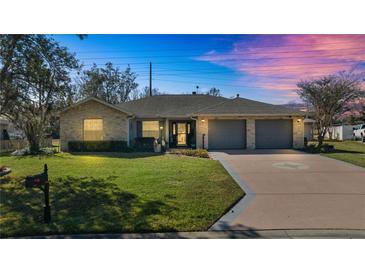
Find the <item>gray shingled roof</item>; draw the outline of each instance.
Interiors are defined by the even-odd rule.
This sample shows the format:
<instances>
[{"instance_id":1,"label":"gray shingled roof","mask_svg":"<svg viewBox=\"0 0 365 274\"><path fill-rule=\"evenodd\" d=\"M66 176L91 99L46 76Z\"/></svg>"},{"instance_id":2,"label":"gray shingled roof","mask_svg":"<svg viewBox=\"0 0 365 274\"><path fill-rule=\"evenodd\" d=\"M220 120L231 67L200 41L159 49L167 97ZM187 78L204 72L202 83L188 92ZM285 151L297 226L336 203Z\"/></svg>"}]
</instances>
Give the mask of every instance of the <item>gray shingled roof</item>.
<instances>
[{"instance_id":1,"label":"gray shingled roof","mask_svg":"<svg viewBox=\"0 0 365 274\"><path fill-rule=\"evenodd\" d=\"M189 117L193 113L201 109L221 103L229 99L222 97L218 97L206 95L157 95L155 96L149 96L141 99L135 100L130 101L119 104L118 106L136 115L136 117L146 118L165 117Z\"/></svg>"},{"instance_id":2,"label":"gray shingled roof","mask_svg":"<svg viewBox=\"0 0 365 274\"><path fill-rule=\"evenodd\" d=\"M211 106L196 112L195 115L257 115L304 115L304 113L286 107L264 103L243 98L233 98L225 101L217 105Z\"/></svg>"},{"instance_id":3,"label":"gray shingled roof","mask_svg":"<svg viewBox=\"0 0 365 274\"><path fill-rule=\"evenodd\" d=\"M241 98L230 99L223 97L219 97L207 95L155 95L157 96L147 97L141 99L125 102L117 105L122 109L134 114L138 118L178 117L187 117L199 115L254 115L305 115L303 113L284 107Z\"/></svg>"}]
</instances>

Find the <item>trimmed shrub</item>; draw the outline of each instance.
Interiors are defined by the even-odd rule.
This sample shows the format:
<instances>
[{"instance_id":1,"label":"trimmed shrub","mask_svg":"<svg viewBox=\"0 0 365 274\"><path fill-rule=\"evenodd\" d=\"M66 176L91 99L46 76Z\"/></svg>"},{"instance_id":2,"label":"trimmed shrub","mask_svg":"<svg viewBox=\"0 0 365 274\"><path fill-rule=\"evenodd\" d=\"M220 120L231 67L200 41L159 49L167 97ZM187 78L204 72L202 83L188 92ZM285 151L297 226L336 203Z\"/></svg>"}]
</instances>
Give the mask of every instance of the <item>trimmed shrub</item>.
<instances>
[{"instance_id":1,"label":"trimmed shrub","mask_svg":"<svg viewBox=\"0 0 365 274\"><path fill-rule=\"evenodd\" d=\"M126 141L69 141L68 145L69 149L69 151L74 152L130 152L131 150L128 146Z\"/></svg>"},{"instance_id":2,"label":"trimmed shrub","mask_svg":"<svg viewBox=\"0 0 365 274\"><path fill-rule=\"evenodd\" d=\"M203 149L174 149L170 150L171 155L172 154L188 156L202 158L209 158L209 155L207 150Z\"/></svg>"},{"instance_id":3,"label":"trimmed shrub","mask_svg":"<svg viewBox=\"0 0 365 274\"><path fill-rule=\"evenodd\" d=\"M335 149L333 145L325 144L324 144L320 147L320 151L324 153L330 153L335 151Z\"/></svg>"},{"instance_id":4,"label":"trimmed shrub","mask_svg":"<svg viewBox=\"0 0 365 274\"><path fill-rule=\"evenodd\" d=\"M320 151L320 149L314 144L310 144L308 145L304 148L304 150L305 152L310 153L319 153Z\"/></svg>"},{"instance_id":5,"label":"trimmed shrub","mask_svg":"<svg viewBox=\"0 0 365 274\"><path fill-rule=\"evenodd\" d=\"M133 147L135 151L148 152L154 152L154 148L155 138L153 137L137 137L136 139L135 137L134 147Z\"/></svg>"}]
</instances>

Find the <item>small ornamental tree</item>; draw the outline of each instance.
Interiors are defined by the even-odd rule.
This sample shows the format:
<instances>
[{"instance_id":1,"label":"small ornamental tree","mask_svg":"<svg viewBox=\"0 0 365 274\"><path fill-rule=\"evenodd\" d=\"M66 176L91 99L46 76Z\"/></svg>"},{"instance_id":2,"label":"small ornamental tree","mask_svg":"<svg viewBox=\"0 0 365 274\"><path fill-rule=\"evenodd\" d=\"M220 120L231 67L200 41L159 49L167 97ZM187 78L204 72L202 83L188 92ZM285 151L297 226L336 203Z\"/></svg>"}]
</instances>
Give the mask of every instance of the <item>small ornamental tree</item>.
<instances>
[{"instance_id":1,"label":"small ornamental tree","mask_svg":"<svg viewBox=\"0 0 365 274\"><path fill-rule=\"evenodd\" d=\"M335 118L340 115L346 110L346 106L348 103L364 96L364 90L362 87L364 80L364 76L361 74L354 75L354 74L342 72L338 74L325 76L315 80L310 80L302 81L297 84L298 88L299 88L297 92L301 99L309 105L313 109L318 133L318 147L323 144L324 137L328 130L332 125Z\"/></svg>"}]
</instances>

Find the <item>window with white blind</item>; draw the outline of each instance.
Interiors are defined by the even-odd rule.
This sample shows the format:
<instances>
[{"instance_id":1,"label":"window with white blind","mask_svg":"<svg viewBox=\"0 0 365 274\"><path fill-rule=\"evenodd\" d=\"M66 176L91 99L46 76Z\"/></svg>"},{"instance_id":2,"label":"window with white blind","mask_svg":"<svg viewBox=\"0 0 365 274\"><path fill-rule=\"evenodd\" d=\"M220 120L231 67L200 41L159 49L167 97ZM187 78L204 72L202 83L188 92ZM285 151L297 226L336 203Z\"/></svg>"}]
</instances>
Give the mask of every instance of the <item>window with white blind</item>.
<instances>
[{"instance_id":1,"label":"window with white blind","mask_svg":"<svg viewBox=\"0 0 365 274\"><path fill-rule=\"evenodd\" d=\"M142 137L150 137L159 138L159 121L142 121Z\"/></svg>"},{"instance_id":2,"label":"window with white blind","mask_svg":"<svg viewBox=\"0 0 365 274\"><path fill-rule=\"evenodd\" d=\"M103 119L85 119L84 122L84 140L87 141L96 141L103 140Z\"/></svg>"}]
</instances>

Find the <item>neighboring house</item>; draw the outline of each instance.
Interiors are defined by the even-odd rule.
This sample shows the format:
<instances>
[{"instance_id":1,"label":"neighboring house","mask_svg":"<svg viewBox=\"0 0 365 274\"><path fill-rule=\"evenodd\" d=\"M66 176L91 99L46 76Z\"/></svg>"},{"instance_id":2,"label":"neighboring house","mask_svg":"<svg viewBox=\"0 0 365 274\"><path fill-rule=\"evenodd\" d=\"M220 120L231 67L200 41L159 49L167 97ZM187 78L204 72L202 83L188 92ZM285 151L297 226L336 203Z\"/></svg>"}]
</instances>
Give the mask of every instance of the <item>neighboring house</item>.
<instances>
[{"instance_id":1,"label":"neighboring house","mask_svg":"<svg viewBox=\"0 0 365 274\"><path fill-rule=\"evenodd\" d=\"M233 99L204 95L198 95L194 93L190 95L157 95L127 102L116 105L112 105L93 97L88 98L77 103L61 112L60 117L60 128L61 150L68 151L68 141L77 140L123 140L132 145L136 137L154 137L165 142L168 148L190 148L223 149L288 148L302 148L304 141L304 113L283 107L237 97Z\"/></svg>"},{"instance_id":2,"label":"neighboring house","mask_svg":"<svg viewBox=\"0 0 365 274\"><path fill-rule=\"evenodd\" d=\"M349 140L353 139L353 131L354 125L337 125L339 126L334 126L329 129L329 132L332 134L326 133L325 138L330 139L339 140L343 141L344 140Z\"/></svg>"},{"instance_id":3,"label":"neighboring house","mask_svg":"<svg viewBox=\"0 0 365 274\"><path fill-rule=\"evenodd\" d=\"M0 116L0 140L18 139L22 139L24 134L23 133L23 132L17 129L14 125L14 124L4 117L2 116Z\"/></svg>"}]
</instances>

